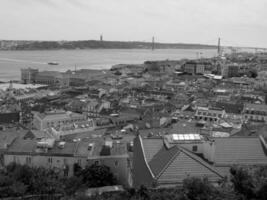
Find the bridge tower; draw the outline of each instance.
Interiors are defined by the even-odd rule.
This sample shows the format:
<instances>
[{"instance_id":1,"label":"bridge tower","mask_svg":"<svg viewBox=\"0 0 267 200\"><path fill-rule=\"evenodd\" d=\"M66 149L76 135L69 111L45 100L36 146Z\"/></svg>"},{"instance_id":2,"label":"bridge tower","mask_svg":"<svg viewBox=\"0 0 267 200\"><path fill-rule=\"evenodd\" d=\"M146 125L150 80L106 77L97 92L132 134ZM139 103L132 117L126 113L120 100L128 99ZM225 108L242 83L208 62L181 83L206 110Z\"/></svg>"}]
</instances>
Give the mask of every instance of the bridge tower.
<instances>
[{"instance_id":1,"label":"bridge tower","mask_svg":"<svg viewBox=\"0 0 267 200\"><path fill-rule=\"evenodd\" d=\"M218 42L217 51L218 57L221 57L221 43L220 45L221 41L220 37L218 38Z\"/></svg>"},{"instance_id":2,"label":"bridge tower","mask_svg":"<svg viewBox=\"0 0 267 200\"><path fill-rule=\"evenodd\" d=\"M155 48L155 39L153 35L152 40L152 52Z\"/></svg>"}]
</instances>

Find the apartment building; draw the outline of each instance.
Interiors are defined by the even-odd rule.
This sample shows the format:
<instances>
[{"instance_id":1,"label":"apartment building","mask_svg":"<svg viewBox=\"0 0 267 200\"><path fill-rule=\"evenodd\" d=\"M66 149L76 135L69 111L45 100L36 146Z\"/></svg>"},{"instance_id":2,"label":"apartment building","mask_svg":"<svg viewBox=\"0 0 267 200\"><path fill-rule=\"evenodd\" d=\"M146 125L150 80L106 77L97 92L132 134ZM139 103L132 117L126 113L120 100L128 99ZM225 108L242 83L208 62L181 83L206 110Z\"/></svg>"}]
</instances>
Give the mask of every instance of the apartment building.
<instances>
[{"instance_id":1,"label":"apartment building","mask_svg":"<svg viewBox=\"0 0 267 200\"><path fill-rule=\"evenodd\" d=\"M207 177L212 184L217 185L219 180L226 176L229 176L229 171L230 167L236 164L250 166L267 166L267 158L265 153L267 149L265 140L261 137L231 137L207 139L198 134L168 134L162 137L157 137L143 138L139 135L135 138L134 143L133 168L133 181L134 187L138 188L142 185L149 187L176 187L182 184L184 179L191 176L198 177Z\"/></svg>"},{"instance_id":2,"label":"apartment building","mask_svg":"<svg viewBox=\"0 0 267 200\"><path fill-rule=\"evenodd\" d=\"M267 122L267 105L261 104L245 104L243 110L242 114L245 121L247 120L263 122Z\"/></svg>"},{"instance_id":3,"label":"apartment building","mask_svg":"<svg viewBox=\"0 0 267 200\"><path fill-rule=\"evenodd\" d=\"M34 139L24 139L17 137L3 153L3 163L6 167L9 164L14 162L23 165L28 165L34 167L43 167L55 170L63 176L73 176L75 167L73 166L78 165L83 168L88 165L97 164L103 164L109 167L119 182L119 183L128 187L132 185L131 168L130 160L127 148L127 143L121 143L110 141L105 141L102 139L85 139L81 141L57 141L51 138L44 138L40 140Z\"/></svg>"},{"instance_id":4,"label":"apartment building","mask_svg":"<svg viewBox=\"0 0 267 200\"><path fill-rule=\"evenodd\" d=\"M86 119L86 117L84 115L76 113L63 111L52 111L50 112L41 113L37 112L34 113L33 122L34 127L38 129L39 130L44 130L48 128L57 128L59 129L65 125L70 124L72 124L85 121Z\"/></svg>"},{"instance_id":5,"label":"apartment building","mask_svg":"<svg viewBox=\"0 0 267 200\"><path fill-rule=\"evenodd\" d=\"M195 117L197 120L212 121L216 122L220 120L219 119L223 118L225 115L226 114L224 109L223 108L207 107L197 107L196 114L195 112Z\"/></svg>"}]
</instances>

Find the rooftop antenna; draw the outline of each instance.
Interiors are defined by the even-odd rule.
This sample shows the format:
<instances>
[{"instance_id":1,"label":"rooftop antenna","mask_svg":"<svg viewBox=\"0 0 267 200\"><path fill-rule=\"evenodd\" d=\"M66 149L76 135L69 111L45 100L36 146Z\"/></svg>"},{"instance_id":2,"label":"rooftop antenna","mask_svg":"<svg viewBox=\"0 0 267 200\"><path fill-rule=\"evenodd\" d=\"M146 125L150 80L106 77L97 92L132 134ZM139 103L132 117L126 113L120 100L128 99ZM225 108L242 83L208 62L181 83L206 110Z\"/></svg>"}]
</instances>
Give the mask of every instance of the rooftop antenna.
<instances>
[{"instance_id":1,"label":"rooftop antenna","mask_svg":"<svg viewBox=\"0 0 267 200\"><path fill-rule=\"evenodd\" d=\"M152 40L152 52L155 48L155 39L153 35Z\"/></svg>"}]
</instances>

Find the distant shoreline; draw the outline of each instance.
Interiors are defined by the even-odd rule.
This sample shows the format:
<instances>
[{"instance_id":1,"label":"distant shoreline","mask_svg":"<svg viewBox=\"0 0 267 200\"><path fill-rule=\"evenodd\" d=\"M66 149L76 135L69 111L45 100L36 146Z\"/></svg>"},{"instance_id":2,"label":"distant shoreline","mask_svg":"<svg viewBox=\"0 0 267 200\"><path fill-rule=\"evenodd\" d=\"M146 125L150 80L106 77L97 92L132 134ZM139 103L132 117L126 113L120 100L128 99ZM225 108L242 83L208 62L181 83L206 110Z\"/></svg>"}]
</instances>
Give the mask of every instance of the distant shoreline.
<instances>
[{"instance_id":1,"label":"distant shoreline","mask_svg":"<svg viewBox=\"0 0 267 200\"><path fill-rule=\"evenodd\" d=\"M99 41L95 40L75 41L29 41L7 40L0 40L0 49L5 51L9 50L13 51L22 50L72 50L79 49L77 50L92 49L152 49L152 43L146 42L133 42L111 41ZM154 43L154 49L215 49L218 47L215 45L197 44L179 43Z\"/></svg>"},{"instance_id":2,"label":"distant shoreline","mask_svg":"<svg viewBox=\"0 0 267 200\"><path fill-rule=\"evenodd\" d=\"M83 50L147 50L152 51L151 49L139 48L106 48L89 48L81 49L77 48L73 49L66 49L63 48L59 49L0 49L0 52L10 52L23 51L27 52L25 51L60 51L64 50L69 51L73 51L78 50L76 51ZM153 51L162 50L176 50L174 49L181 50L207 50L218 49L216 48L208 48L202 47L204 48L199 48L195 47L197 48L158 48L153 50Z\"/></svg>"}]
</instances>

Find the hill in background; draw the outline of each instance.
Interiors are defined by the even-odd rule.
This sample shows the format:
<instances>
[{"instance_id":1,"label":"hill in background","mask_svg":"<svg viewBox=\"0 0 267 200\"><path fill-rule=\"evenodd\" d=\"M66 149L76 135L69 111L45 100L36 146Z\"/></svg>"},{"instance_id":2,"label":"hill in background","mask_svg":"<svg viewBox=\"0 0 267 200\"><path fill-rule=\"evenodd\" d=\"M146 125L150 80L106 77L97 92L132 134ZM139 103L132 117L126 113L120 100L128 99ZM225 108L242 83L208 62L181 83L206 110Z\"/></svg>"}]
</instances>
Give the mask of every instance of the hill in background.
<instances>
[{"instance_id":1,"label":"hill in background","mask_svg":"<svg viewBox=\"0 0 267 200\"><path fill-rule=\"evenodd\" d=\"M68 49L152 49L152 43L146 42L134 42L112 41L86 40L80 41L24 41L6 40L2 40L0 43L0 50L45 50ZM211 49L218 48L214 45L193 44L179 43L155 43L154 46L155 49Z\"/></svg>"}]
</instances>

